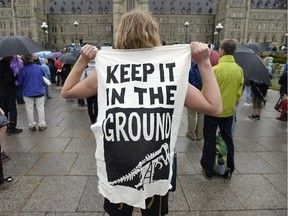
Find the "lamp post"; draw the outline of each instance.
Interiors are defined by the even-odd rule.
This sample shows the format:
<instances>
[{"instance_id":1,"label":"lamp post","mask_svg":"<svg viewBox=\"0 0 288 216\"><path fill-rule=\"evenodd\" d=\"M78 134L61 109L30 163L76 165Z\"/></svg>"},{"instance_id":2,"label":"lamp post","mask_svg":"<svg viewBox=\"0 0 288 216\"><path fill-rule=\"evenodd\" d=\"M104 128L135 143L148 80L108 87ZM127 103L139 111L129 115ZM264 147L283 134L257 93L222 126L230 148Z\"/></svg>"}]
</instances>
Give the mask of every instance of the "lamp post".
<instances>
[{"instance_id":1,"label":"lamp post","mask_svg":"<svg viewBox=\"0 0 288 216\"><path fill-rule=\"evenodd\" d=\"M79 22L78 21L74 21L74 23L73 23L75 27L76 37L76 43L78 38L77 33L77 28L79 24Z\"/></svg>"},{"instance_id":2,"label":"lamp post","mask_svg":"<svg viewBox=\"0 0 288 216\"><path fill-rule=\"evenodd\" d=\"M216 28L216 33L215 31L214 35L217 35L217 51L219 49L220 43L220 32L222 31L223 27L221 23L218 23L215 28Z\"/></svg>"},{"instance_id":3,"label":"lamp post","mask_svg":"<svg viewBox=\"0 0 288 216\"><path fill-rule=\"evenodd\" d=\"M44 48L46 48L46 34L48 33L47 28L48 30L48 26L46 22L43 22L41 26L42 29L44 34Z\"/></svg>"},{"instance_id":4,"label":"lamp post","mask_svg":"<svg viewBox=\"0 0 288 216\"><path fill-rule=\"evenodd\" d=\"M285 46L287 50L288 47L288 33L287 33L283 36L285 36Z\"/></svg>"},{"instance_id":5,"label":"lamp post","mask_svg":"<svg viewBox=\"0 0 288 216\"><path fill-rule=\"evenodd\" d=\"M188 34L187 36L188 32L188 29L189 23L187 20L184 24L186 32L185 37L185 43L188 43L188 36L187 38Z\"/></svg>"},{"instance_id":6,"label":"lamp post","mask_svg":"<svg viewBox=\"0 0 288 216\"><path fill-rule=\"evenodd\" d=\"M216 30L214 33L214 40L213 38L214 45L214 49L217 50L217 45L218 41L217 43L218 37L218 33Z\"/></svg>"}]
</instances>

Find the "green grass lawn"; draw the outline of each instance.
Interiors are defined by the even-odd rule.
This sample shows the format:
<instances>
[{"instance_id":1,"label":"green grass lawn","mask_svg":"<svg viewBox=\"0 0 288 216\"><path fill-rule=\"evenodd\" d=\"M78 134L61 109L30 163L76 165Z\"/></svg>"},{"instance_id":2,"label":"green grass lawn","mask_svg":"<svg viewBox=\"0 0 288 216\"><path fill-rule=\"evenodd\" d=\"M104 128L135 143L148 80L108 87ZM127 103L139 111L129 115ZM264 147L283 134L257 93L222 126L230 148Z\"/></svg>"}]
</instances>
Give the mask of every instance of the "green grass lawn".
<instances>
[{"instance_id":1,"label":"green grass lawn","mask_svg":"<svg viewBox=\"0 0 288 216\"><path fill-rule=\"evenodd\" d=\"M271 83L272 85L268 88L279 91L280 87L280 85L278 83L279 78L273 78L272 80L271 78Z\"/></svg>"}]
</instances>

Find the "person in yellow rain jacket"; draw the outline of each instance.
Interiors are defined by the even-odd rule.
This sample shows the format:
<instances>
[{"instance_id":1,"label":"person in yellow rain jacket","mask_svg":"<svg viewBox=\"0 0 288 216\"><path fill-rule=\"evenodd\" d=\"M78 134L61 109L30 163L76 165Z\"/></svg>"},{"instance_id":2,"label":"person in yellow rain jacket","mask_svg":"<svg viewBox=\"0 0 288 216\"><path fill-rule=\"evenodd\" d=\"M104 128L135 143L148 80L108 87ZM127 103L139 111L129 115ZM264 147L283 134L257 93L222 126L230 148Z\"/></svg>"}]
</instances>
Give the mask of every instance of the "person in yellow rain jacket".
<instances>
[{"instance_id":1,"label":"person in yellow rain jacket","mask_svg":"<svg viewBox=\"0 0 288 216\"><path fill-rule=\"evenodd\" d=\"M219 126L221 136L225 142L227 146L228 152L227 164L228 168L223 176L226 179L230 179L235 168L234 161L234 147L232 135L232 130L233 116L237 101L238 101L242 94L243 87L244 81L244 76L242 68L236 63L233 55L236 49L236 44L234 40L226 40L221 43L219 52L220 56L218 64L213 67L217 82L220 89L222 100L222 113L216 117L208 115L204 115L204 143L201 161L200 161L202 168L203 174L205 178L211 180L214 174L213 170L215 161L216 153L216 133Z\"/></svg>"}]
</instances>

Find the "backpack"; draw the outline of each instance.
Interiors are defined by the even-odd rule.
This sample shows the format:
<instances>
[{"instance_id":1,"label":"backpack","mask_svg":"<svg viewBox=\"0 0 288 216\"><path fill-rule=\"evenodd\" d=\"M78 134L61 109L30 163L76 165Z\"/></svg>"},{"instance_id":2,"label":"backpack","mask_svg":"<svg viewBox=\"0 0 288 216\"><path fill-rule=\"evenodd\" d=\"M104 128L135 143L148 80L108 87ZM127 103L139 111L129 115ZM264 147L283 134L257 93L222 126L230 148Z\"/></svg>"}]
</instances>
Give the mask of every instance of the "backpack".
<instances>
[{"instance_id":1,"label":"backpack","mask_svg":"<svg viewBox=\"0 0 288 216\"><path fill-rule=\"evenodd\" d=\"M201 90L202 88L202 80L198 66L199 65L195 62L192 62L191 65L189 73L189 83L194 86L198 89Z\"/></svg>"},{"instance_id":2,"label":"backpack","mask_svg":"<svg viewBox=\"0 0 288 216\"><path fill-rule=\"evenodd\" d=\"M214 173L216 173L220 175L224 175L227 170L228 170L227 165L227 151L228 153L227 147L224 140L222 139L221 135L217 135L216 138L216 155L214 167Z\"/></svg>"}]
</instances>

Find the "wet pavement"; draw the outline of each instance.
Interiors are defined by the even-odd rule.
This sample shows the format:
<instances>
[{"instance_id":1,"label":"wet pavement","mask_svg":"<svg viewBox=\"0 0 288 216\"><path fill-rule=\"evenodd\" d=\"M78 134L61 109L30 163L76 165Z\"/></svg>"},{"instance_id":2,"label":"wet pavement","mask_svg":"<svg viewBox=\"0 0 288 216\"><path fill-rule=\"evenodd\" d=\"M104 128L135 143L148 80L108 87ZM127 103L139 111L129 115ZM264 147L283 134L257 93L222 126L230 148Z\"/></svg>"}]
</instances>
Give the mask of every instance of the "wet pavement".
<instances>
[{"instance_id":1,"label":"wet pavement","mask_svg":"<svg viewBox=\"0 0 288 216\"><path fill-rule=\"evenodd\" d=\"M38 131L32 132L28 130L26 113L24 105L18 105L18 127L23 129L22 133L5 137L5 141L2 147L12 159L3 163L5 176L11 175L19 180L9 188L0 191L0 216L101 216L105 215L103 208L103 198L97 190L96 164L94 156L96 147L94 136L90 129L90 122L86 107L78 107L77 102L68 103L60 95L61 86L51 85L50 94L53 98L46 101L45 110L48 128L44 131ZM191 141L185 137L187 126L187 115L186 108L184 108L176 146L178 157L177 190L169 195L169 215L180 216L287 216L287 124L275 119L280 114L272 108L280 96L278 92L270 90L267 95L267 103L262 112L261 121L254 121L247 118L251 113L251 107L244 106L244 97L242 97L239 105L234 136L236 169L230 182L225 182L223 178L215 177L210 181L205 179L201 172L200 160L203 141ZM141 215L138 208L133 215Z\"/></svg>"}]
</instances>

